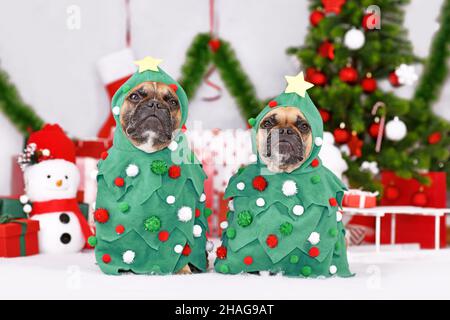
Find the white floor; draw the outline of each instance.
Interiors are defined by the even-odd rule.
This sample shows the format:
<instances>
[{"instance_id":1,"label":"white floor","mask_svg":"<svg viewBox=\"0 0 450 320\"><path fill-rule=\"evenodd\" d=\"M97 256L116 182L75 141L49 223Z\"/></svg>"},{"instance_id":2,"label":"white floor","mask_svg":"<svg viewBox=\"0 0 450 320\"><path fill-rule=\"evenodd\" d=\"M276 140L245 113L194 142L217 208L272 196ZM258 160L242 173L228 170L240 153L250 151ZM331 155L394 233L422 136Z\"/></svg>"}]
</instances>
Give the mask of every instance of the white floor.
<instances>
[{"instance_id":1,"label":"white floor","mask_svg":"<svg viewBox=\"0 0 450 320\"><path fill-rule=\"evenodd\" d=\"M43 255L10 259L0 258L0 299L185 299L450 299L450 249L435 250L418 250L413 247L383 247L381 253L376 254L371 247L349 249L349 258L352 271L356 273L356 277L344 279L339 278L321 279L296 279L265 275L260 276L250 275L227 276L211 273L188 276L141 276L133 275L111 276L103 275L95 264L93 253L89 252L59 256Z\"/></svg>"}]
</instances>

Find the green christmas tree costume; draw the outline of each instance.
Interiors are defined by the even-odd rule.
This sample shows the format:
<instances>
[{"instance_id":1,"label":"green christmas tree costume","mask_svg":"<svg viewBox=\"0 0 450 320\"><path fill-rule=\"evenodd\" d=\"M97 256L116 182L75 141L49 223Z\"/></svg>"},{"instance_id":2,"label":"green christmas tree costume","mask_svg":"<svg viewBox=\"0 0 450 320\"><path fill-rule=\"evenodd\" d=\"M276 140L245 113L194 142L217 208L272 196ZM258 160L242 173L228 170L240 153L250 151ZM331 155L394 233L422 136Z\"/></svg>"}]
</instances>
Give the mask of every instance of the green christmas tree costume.
<instances>
[{"instance_id":1,"label":"green christmas tree costume","mask_svg":"<svg viewBox=\"0 0 450 320\"><path fill-rule=\"evenodd\" d=\"M242 169L231 178L225 193L225 198L231 198L230 209L228 216L228 225L222 238L222 244L217 250L217 258L215 262L215 270L221 273L235 274L243 272L269 271L276 273L280 272L287 276L312 277L337 275L344 277L351 276L347 260L344 228L341 221L342 215L338 210L346 187L334 174L322 165L318 155L322 143L323 125L320 114L307 94L303 97L295 93L282 93L267 105L256 118L248 121L252 125L253 149L257 155L255 138L261 121L267 113L275 108L290 106L299 108L307 119L312 129L313 147L307 160L297 169L290 173L271 173L260 158L254 163Z\"/></svg>"},{"instance_id":2,"label":"green christmas tree costume","mask_svg":"<svg viewBox=\"0 0 450 320\"><path fill-rule=\"evenodd\" d=\"M181 125L185 124L188 108L188 101L185 93L181 86L157 66L157 71L149 70L139 70L117 91L112 100L112 110L117 124L114 137L114 143L99 163L99 172L97 177L98 191L94 216L96 223L96 236L88 241L95 246L96 261L105 274L117 274L123 271L130 271L140 274L167 274L176 273L189 263L204 272L207 266L206 247L207 216L211 210L205 208L205 196L203 192L203 185L206 175L193 154L189 149L185 135L179 130L169 147L153 153L147 153L136 148L125 136L119 121L120 107L131 89L145 81L163 82L175 88L180 103L182 116Z\"/></svg>"}]
</instances>

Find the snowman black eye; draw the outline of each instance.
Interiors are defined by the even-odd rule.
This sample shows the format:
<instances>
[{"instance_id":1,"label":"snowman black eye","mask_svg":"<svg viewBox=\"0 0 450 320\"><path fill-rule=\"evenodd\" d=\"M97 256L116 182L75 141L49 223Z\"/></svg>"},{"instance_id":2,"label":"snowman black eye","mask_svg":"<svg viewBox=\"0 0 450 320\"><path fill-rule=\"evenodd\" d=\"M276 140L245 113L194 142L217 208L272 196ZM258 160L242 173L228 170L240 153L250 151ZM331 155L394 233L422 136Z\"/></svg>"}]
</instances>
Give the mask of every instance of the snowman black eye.
<instances>
[{"instance_id":1,"label":"snowman black eye","mask_svg":"<svg viewBox=\"0 0 450 320\"><path fill-rule=\"evenodd\" d=\"M65 177L66 181L68 178L68 176L66 174Z\"/></svg>"},{"instance_id":2,"label":"snowman black eye","mask_svg":"<svg viewBox=\"0 0 450 320\"><path fill-rule=\"evenodd\" d=\"M51 177L51 175L47 175L47 178L50 179Z\"/></svg>"}]
</instances>

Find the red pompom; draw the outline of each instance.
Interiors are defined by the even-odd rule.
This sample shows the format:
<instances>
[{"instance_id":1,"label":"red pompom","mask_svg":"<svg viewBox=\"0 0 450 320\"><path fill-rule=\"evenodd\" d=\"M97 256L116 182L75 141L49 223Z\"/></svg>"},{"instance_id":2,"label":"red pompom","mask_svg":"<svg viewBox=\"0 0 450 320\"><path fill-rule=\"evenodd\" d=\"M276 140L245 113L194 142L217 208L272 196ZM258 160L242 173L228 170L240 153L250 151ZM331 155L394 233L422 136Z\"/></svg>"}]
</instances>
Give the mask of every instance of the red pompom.
<instances>
[{"instance_id":1,"label":"red pompom","mask_svg":"<svg viewBox=\"0 0 450 320\"><path fill-rule=\"evenodd\" d=\"M325 16L323 12L319 10L315 10L310 14L309 18L311 25L316 26L320 23L320 22Z\"/></svg>"},{"instance_id":2,"label":"red pompom","mask_svg":"<svg viewBox=\"0 0 450 320\"><path fill-rule=\"evenodd\" d=\"M117 177L116 179L115 177L114 184L118 187L123 187L125 183L124 179L121 177Z\"/></svg>"},{"instance_id":3,"label":"red pompom","mask_svg":"<svg viewBox=\"0 0 450 320\"><path fill-rule=\"evenodd\" d=\"M316 158L312 160L311 165L313 167L317 167L319 164L319 160Z\"/></svg>"},{"instance_id":4,"label":"red pompom","mask_svg":"<svg viewBox=\"0 0 450 320\"><path fill-rule=\"evenodd\" d=\"M181 175L181 167L176 165L171 165L168 170L168 174L170 178L175 179L179 178Z\"/></svg>"},{"instance_id":5,"label":"red pompom","mask_svg":"<svg viewBox=\"0 0 450 320\"><path fill-rule=\"evenodd\" d=\"M337 200L335 200L337 199L333 197L329 199L329 204L332 206L337 206L338 204Z\"/></svg>"},{"instance_id":6,"label":"red pompom","mask_svg":"<svg viewBox=\"0 0 450 320\"><path fill-rule=\"evenodd\" d=\"M369 128L369 132L370 136L374 137L372 138L377 138L379 133L380 128L380 124L378 123L372 123Z\"/></svg>"},{"instance_id":7,"label":"red pompom","mask_svg":"<svg viewBox=\"0 0 450 320\"><path fill-rule=\"evenodd\" d=\"M316 247L311 247L309 251L309 255L312 257L316 257L319 256L320 252L318 248Z\"/></svg>"},{"instance_id":8,"label":"red pompom","mask_svg":"<svg viewBox=\"0 0 450 320\"><path fill-rule=\"evenodd\" d=\"M183 123L182 127L182 131L184 134L187 130L186 124L185 126Z\"/></svg>"},{"instance_id":9,"label":"red pompom","mask_svg":"<svg viewBox=\"0 0 450 320\"><path fill-rule=\"evenodd\" d=\"M169 84L169 86L172 90L176 92L178 90L178 86L175 84Z\"/></svg>"},{"instance_id":10,"label":"red pompom","mask_svg":"<svg viewBox=\"0 0 450 320\"><path fill-rule=\"evenodd\" d=\"M250 265L253 263L253 258L250 256L246 256L243 261L245 263L243 264Z\"/></svg>"},{"instance_id":11,"label":"red pompom","mask_svg":"<svg viewBox=\"0 0 450 320\"><path fill-rule=\"evenodd\" d=\"M200 217L201 213L200 209L196 208L195 211L195 217L198 217L196 218Z\"/></svg>"},{"instance_id":12,"label":"red pompom","mask_svg":"<svg viewBox=\"0 0 450 320\"><path fill-rule=\"evenodd\" d=\"M364 92L366 93L370 93L374 92L377 88L377 83L375 79L369 76L366 76L361 82L361 86Z\"/></svg>"},{"instance_id":13,"label":"red pompom","mask_svg":"<svg viewBox=\"0 0 450 320\"><path fill-rule=\"evenodd\" d=\"M335 59L334 58L334 45L330 42L326 40L319 46L318 51L319 55L323 57L323 58L327 58L331 60Z\"/></svg>"},{"instance_id":14,"label":"red pompom","mask_svg":"<svg viewBox=\"0 0 450 320\"><path fill-rule=\"evenodd\" d=\"M442 138L442 134L439 132L434 132L428 136L428 143L431 144L436 144L440 142Z\"/></svg>"},{"instance_id":15,"label":"red pompom","mask_svg":"<svg viewBox=\"0 0 450 320\"><path fill-rule=\"evenodd\" d=\"M104 160L108 157L108 153L109 152L106 151L102 152L100 156L102 160Z\"/></svg>"},{"instance_id":16,"label":"red pompom","mask_svg":"<svg viewBox=\"0 0 450 320\"><path fill-rule=\"evenodd\" d=\"M168 240L169 238L169 232L165 230L158 232L158 239L162 242L164 242Z\"/></svg>"},{"instance_id":17,"label":"red pompom","mask_svg":"<svg viewBox=\"0 0 450 320\"><path fill-rule=\"evenodd\" d=\"M102 261L107 264L111 262L111 256L108 254L104 254L102 257Z\"/></svg>"},{"instance_id":18,"label":"red pompom","mask_svg":"<svg viewBox=\"0 0 450 320\"><path fill-rule=\"evenodd\" d=\"M269 107L272 108L277 106L278 105L277 101L273 100L271 100L268 104Z\"/></svg>"},{"instance_id":19,"label":"red pompom","mask_svg":"<svg viewBox=\"0 0 450 320\"><path fill-rule=\"evenodd\" d=\"M182 255L187 256L189 256L191 254L192 250L190 246L188 246L190 245L186 243L186 244L183 249L182 251Z\"/></svg>"},{"instance_id":20,"label":"red pompom","mask_svg":"<svg viewBox=\"0 0 450 320\"><path fill-rule=\"evenodd\" d=\"M227 248L224 246L219 246L216 250L216 255L218 259L225 259L227 256Z\"/></svg>"},{"instance_id":21,"label":"red pompom","mask_svg":"<svg viewBox=\"0 0 450 320\"><path fill-rule=\"evenodd\" d=\"M122 225L117 225L115 229L116 233L118 234L122 234L125 230L124 226Z\"/></svg>"},{"instance_id":22,"label":"red pompom","mask_svg":"<svg viewBox=\"0 0 450 320\"><path fill-rule=\"evenodd\" d=\"M397 187L393 186L388 186L384 191L384 197L387 199L392 201L398 199L398 198L400 195L399 189Z\"/></svg>"},{"instance_id":23,"label":"red pompom","mask_svg":"<svg viewBox=\"0 0 450 320\"><path fill-rule=\"evenodd\" d=\"M221 44L219 39L211 39L208 44L210 48L213 52L215 52L220 48L220 44Z\"/></svg>"},{"instance_id":24,"label":"red pompom","mask_svg":"<svg viewBox=\"0 0 450 320\"><path fill-rule=\"evenodd\" d=\"M393 87L397 87L401 85L398 78L397 73L396 75L395 71L391 71L393 72L390 72L388 77L389 81Z\"/></svg>"},{"instance_id":25,"label":"red pompom","mask_svg":"<svg viewBox=\"0 0 450 320\"><path fill-rule=\"evenodd\" d=\"M106 223L109 219L109 214L107 210L103 208L98 208L100 209L96 209L94 213L94 219L99 223Z\"/></svg>"},{"instance_id":26,"label":"red pompom","mask_svg":"<svg viewBox=\"0 0 450 320\"><path fill-rule=\"evenodd\" d=\"M342 81L349 84L353 84L357 82L358 78L358 73L356 69L350 66L348 66L343 68L342 68L339 73L339 77L341 81Z\"/></svg>"},{"instance_id":27,"label":"red pompom","mask_svg":"<svg viewBox=\"0 0 450 320\"><path fill-rule=\"evenodd\" d=\"M335 129L333 133L335 141L335 142L340 144L348 142L350 139L351 135L349 131L345 129L338 128L336 129Z\"/></svg>"},{"instance_id":28,"label":"red pompom","mask_svg":"<svg viewBox=\"0 0 450 320\"><path fill-rule=\"evenodd\" d=\"M270 234L266 239L266 243L269 248L273 248L277 247L278 243L278 239L276 235L272 234Z\"/></svg>"},{"instance_id":29,"label":"red pompom","mask_svg":"<svg viewBox=\"0 0 450 320\"><path fill-rule=\"evenodd\" d=\"M413 195L412 200L413 205L422 207L426 206L426 205L428 201L427 195L424 192L420 191Z\"/></svg>"},{"instance_id":30,"label":"red pompom","mask_svg":"<svg viewBox=\"0 0 450 320\"><path fill-rule=\"evenodd\" d=\"M330 112L327 112L329 111L323 109L319 109L319 112L323 122L325 123L329 121L331 117Z\"/></svg>"},{"instance_id":31,"label":"red pompom","mask_svg":"<svg viewBox=\"0 0 450 320\"><path fill-rule=\"evenodd\" d=\"M266 179L264 177L260 176L256 176L253 180L252 182L253 188L259 191L263 191L266 189L267 185L268 184Z\"/></svg>"}]
</instances>

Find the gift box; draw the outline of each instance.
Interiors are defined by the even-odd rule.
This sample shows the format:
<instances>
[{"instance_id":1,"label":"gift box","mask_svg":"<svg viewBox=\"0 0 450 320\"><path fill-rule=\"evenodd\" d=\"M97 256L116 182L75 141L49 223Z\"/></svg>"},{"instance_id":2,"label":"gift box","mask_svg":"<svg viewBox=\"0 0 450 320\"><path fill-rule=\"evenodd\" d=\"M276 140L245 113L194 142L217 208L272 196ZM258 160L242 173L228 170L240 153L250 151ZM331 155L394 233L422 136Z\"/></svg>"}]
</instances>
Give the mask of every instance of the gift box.
<instances>
[{"instance_id":1,"label":"gift box","mask_svg":"<svg viewBox=\"0 0 450 320\"><path fill-rule=\"evenodd\" d=\"M73 140L76 148L76 157L88 157L96 159L100 159L102 153L108 150L112 145L112 139L95 138L91 139L79 140L77 139Z\"/></svg>"},{"instance_id":2,"label":"gift box","mask_svg":"<svg viewBox=\"0 0 450 320\"><path fill-rule=\"evenodd\" d=\"M7 257L30 256L38 253L38 238L37 234L39 230L39 221L28 219L19 219L8 216L0 216L0 257Z\"/></svg>"},{"instance_id":3,"label":"gift box","mask_svg":"<svg viewBox=\"0 0 450 320\"><path fill-rule=\"evenodd\" d=\"M10 217L19 218L28 218L23 210L23 204L19 201L18 197L0 197L0 217L6 215Z\"/></svg>"},{"instance_id":4,"label":"gift box","mask_svg":"<svg viewBox=\"0 0 450 320\"><path fill-rule=\"evenodd\" d=\"M379 192L371 192L355 189L350 189L344 193L342 205L346 207L359 208L371 208L376 206L376 198Z\"/></svg>"}]
</instances>

